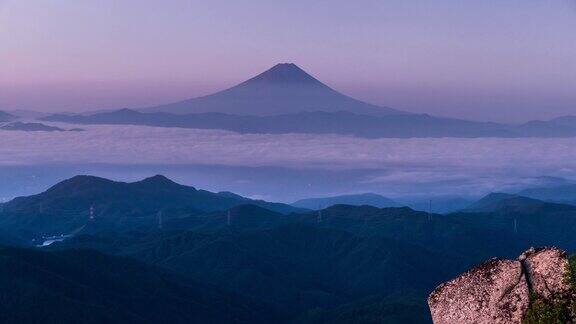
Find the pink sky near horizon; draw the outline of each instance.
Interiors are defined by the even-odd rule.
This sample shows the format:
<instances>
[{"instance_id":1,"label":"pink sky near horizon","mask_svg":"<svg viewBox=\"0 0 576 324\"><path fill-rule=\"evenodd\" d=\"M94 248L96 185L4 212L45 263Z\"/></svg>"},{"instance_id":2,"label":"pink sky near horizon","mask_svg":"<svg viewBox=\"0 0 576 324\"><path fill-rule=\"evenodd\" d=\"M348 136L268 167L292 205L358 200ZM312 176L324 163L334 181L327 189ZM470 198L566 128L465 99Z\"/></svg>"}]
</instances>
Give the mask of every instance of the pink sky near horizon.
<instances>
[{"instance_id":1,"label":"pink sky near horizon","mask_svg":"<svg viewBox=\"0 0 576 324\"><path fill-rule=\"evenodd\" d=\"M516 122L576 113L576 7L572 1L487 0L471 2L456 0L377 1L367 0L356 2L337 0L274 2L261 0L243 1L219 0L207 1L101 0L72 1L46 0L0 0L0 109L25 109L45 111L82 111L111 108L148 106L202 95L234 85L280 62L294 62L327 84L351 96L374 103L409 111L471 119Z\"/></svg>"}]
</instances>

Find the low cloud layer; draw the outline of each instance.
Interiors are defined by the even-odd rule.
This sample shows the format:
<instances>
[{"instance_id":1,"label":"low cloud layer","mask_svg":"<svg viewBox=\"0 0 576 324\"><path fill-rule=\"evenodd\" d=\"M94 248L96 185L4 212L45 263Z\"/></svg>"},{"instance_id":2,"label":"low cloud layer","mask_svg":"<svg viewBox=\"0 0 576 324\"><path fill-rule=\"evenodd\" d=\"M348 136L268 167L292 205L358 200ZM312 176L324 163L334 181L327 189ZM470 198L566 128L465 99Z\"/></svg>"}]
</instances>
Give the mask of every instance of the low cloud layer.
<instances>
[{"instance_id":1,"label":"low cloud layer","mask_svg":"<svg viewBox=\"0 0 576 324\"><path fill-rule=\"evenodd\" d=\"M576 139L407 139L363 139L341 136L291 134L285 135L244 135L222 131L132 126L83 126L86 132L70 132L36 133L0 131L0 165L38 165L58 163L94 163L154 165L212 165L257 167L261 166L297 169L350 170L370 170L369 175L359 181L358 185L400 188L407 193L413 185L415 193L439 187L452 188L458 191L465 189L472 192L493 190L538 182L541 176L576 178Z\"/></svg>"}]
</instances>

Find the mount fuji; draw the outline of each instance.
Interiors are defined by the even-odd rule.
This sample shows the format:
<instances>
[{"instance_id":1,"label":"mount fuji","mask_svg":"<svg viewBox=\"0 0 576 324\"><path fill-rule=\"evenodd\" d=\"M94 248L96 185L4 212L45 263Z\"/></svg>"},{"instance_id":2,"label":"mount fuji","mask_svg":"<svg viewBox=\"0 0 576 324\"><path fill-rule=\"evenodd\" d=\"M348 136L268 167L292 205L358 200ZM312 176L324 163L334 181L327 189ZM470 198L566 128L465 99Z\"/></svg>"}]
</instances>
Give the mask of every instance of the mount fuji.
<instances>
[{"instance_id":1,"label":"mount fuji","mask_svg":"<svg viewBox=\"0 0 576 324\"><path fill-rule=\"evenodd\" d=\"M359 114L384 116L382 115L402 114L401 111L369 104L344 95L324 84L293 63L282 63L274 66L268 70L254 77L231 88L206 96L186 100L179 102L141 109L142 112L162 112L176 114L205 113L223 113L237 115L268 116L306 112L331 112L346 111Z\"/></svg>"}]
</instances>

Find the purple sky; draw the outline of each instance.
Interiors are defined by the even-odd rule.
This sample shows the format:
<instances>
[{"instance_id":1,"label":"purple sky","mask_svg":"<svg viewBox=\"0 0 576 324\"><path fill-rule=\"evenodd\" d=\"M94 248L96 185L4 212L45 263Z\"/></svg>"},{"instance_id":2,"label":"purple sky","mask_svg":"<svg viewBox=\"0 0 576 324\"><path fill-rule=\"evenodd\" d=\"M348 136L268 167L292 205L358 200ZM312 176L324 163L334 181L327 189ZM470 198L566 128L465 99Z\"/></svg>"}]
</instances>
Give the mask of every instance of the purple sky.
<instances>
[{"instance_id":1,"label":"purple sky","mask_svg":"<svg viewBox=\"0 0 576 324\"><path fill-rule=\"evenodd\" d=\"M232 85L266 69L278 62L294 62L334 88L363 100L409 111L481 120L518 121L576 113L576 4L570 0L386 0L343 1L339 0L246 1L226 0L199 1L105 0L64 1L60 0L0 0L0 109L30 109L48 111L74 111L124 107L137 107L169 102L204 94Z\"/></svg>"}]
</instances>

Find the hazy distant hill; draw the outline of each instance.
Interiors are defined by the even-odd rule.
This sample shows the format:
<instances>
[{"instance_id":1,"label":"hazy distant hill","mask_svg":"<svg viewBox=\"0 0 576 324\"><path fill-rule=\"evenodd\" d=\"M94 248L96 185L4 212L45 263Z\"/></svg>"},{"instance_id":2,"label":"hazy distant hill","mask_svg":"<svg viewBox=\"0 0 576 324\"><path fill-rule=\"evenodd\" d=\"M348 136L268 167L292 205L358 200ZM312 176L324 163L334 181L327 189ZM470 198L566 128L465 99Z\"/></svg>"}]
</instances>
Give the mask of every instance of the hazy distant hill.
<instances>
[{"instance_id":1,"label":"hazy distant hill","mask_svg":"<svg viewBox=\"0 0 576 324\"><path fill-rule=\"evenodd\" d=\"M477 122L412 114L381 116L371 116L342 111L338 112L307 112L270 116L244 116L216 113L210 113L179 115L164 113L142 113L132 110L125 109L117 111L100 113L93 115L80 115L58 114L43 118L43 120L82 124L146 125L148 126L227 130L242 133L271 134L301 133L318 134L338 134L369 138L449 137L519 137L510 127L494 123Z\"/></svg>"},{"instance_id":2,"label":"hazy distant hill","mask_svg":"<svg viewBox=\"0 0 576 324\"><path fill-rule=\"evenodd\" d=\"M546 127L546 131L539 131L521 126L508 125L486 122L478 122L413 114L406 114L383 116L373 116L342 111L336 112L304 112L271 116L234 115L222 113L205 113L178 115L164 112L152 113L143 113L128 109L109 112L103 112L91 115L56 114L42 118L42 120L81 124L144 125L149 126L206 129L218 129L244 133L269 134L303 133L314 134L338 134L369 138L455 137L469 138L482 137L499 137L506 138L529 137L571 137L576 136L576 123L572 126L557 127L553 125ZM548 124L545 120L537 123Z\"/></svg>"},{"instance_id":3,"label":"hazy distant hill","mask_svg":"<svg viewBox=\"0 0 576 324\"><path fill-rule=\"evenodd\" d=\"M344 95L330 88L307 73L293 63L279 64L264 72L234 87L214 94L170 104L147 108L141 110L148 112L164 112L182 114L216 112L230 114L264 116L315 111L323 111L327 112L346 111L372 115L395 114L401 113L391 108L380 107L363 102Z\"/></svg>"},{"instance_id":4,"label":"hazy distant hill","mask_svg":"<svg viewBox=\"0 0 576 324\"><path fill-rule=\"evenodd\" d=\"M400 200L399 203L404 206L407 206L413 209L429 212L430 211L443 214L461 210L472 204L477 199L470 197L463 197L449 195L445 196L429 196L407 197Z\"/></svg>"},{"instance_id":5,"label":"hazy distant hill","mask_svg":"<svg viewBox=\"0 0 576 324\"><path fill-rule=\"evenodd\" d=\"M22 131L33 132L40 131L47 132L62 131L66 131L64 129L52 126L45 125L40 123L30 123L18 122L15 122L0 126L0 130L13 131Z\"/></svg>"},{"instance_id":6,"label":"hazy distant hill","mask_svg":"<svg viewBox=\"0 0 576 324\"><path fill-rule=\"evenodd\" d=\"M468 212L492 212L500 208L506 201L516 199L520 196L514 194L502 193L491 193L474 202L462 210Z\"/></svg>"},{"instance_id":7,"label":"hazy distant hill","mask_svg":"<svg viewBox=\"0 0 576 324\"><path fill-rule=\"evenodd\" d=\"M400 207L400 204L390 199L380 195L371 193L363 193L365 194L346 195L318 198L310 198L297 201L291 204L296 207L306 208L315 210L322 209L335 205L340 204L360 206L361 205L368 205L381 208L388 207Z\"/></svg>"},{"instance_id":8,"label":"hazy distant hill","mask_svg":"<svg viewBox=\"0 0 576 324\"><path fill-rule=\"evenodd\" d=\"M531 121L524 124L518 127L520 132L536 137L555 137L559 136L570 137L576 136L576 116L562 116L546 121Z\"/></svg>"},{"instance_id":9,"label":"hazy distant hill","mask_svg":"<svg viewBox=\"0 0 576 324\"><path fill-rule=\"evenodd\" d=\"M49 113L30 110L17 109L15 110L11 110L7 111L8 113L12 115L17 116L17 118L34 119L40 118L49 115Z\"/></svg>"},{"instance_id":10,"label":"hazy distant hill","mask_svg":"<svg viewBox=\"0 0 576 324\"><path fill-rule=\"evenodd\" d=\"M517 194L524 196L536 199L553 202L562 203L572 204L576 204L576 184L567 184L563 185L550 187L543 187L529 188L521 191Z\"/></svg>"},{"instance_id":11,"label":"hazy distant hill","mask_svg":"<svg viewBox=\"0 0 576 324\"><path fill-rule=\"evenodd\" d=\"M508 212L513 212L536 213L543 210L550 211L576 211L576 206L562 204L558 204L521 196L512 194L500 193L491 193L463 210L467 212L479 212L486 213L507 211Z\"/></svg>"},{"instance_id":12,"label":"hazy distant hill","mask_svg":"<svg viewBox=\"0 0 576 324\"><path fill-rule=\"evenodd\" d=\"M2 111L0 111L0 122L7 122L12 121L16 119L18 118L16 116L6 112Z\"/></svg>"}]
</instances>

